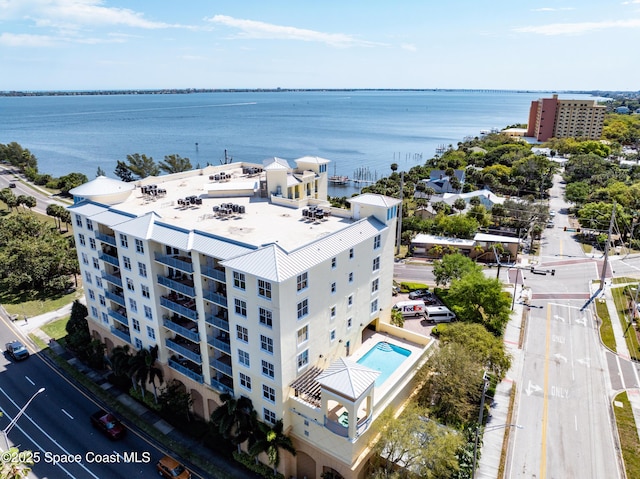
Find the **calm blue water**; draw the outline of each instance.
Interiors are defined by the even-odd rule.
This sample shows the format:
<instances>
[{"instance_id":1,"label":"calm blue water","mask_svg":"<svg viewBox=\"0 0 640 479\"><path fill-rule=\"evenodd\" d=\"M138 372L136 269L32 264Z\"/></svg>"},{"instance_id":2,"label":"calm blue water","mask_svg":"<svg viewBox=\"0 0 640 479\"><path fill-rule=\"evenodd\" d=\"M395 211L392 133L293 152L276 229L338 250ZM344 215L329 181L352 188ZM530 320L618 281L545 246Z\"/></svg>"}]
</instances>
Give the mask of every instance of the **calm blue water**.
<instances>
[{"instance_id":1,"label":"calm blue water","mask_svg":"<svg viewBox=\"0 0 640 479\"><path fill-rule=\"evenodd\" d=\"M384 342L379 342L363 356L357 362L357 363L377 371L381 373L376 380L374 385L378 387L384 383L388 378L404 361L412 352L404 348Z\"/></svg>"},{"instance_id":2,"label":"calm blue water","mask_svg":"<svg viewBox=\"0 0 640 479\"><path fill-rule=\"evenodd\" d=\"M60 176L76 170L94 178L98 165L111 177L117 160L126 160L126 154L141 153L161 162L165 155L176 154L190 158L193 165L220 164L226 148L233 160L259 162L274 155L290 160L306 155L316 155L332 160L337 174L353 177L355 170L367 168L373 178L388 175L393 161L405 170L434 156L437 146L457 143L467 136L477 136L480 130L527 122L530 101L549 94L508 92L504 93L449 91L357 91L351 92L228 92L195 94L21 97L0 97L0 144L16 141L36 155L40 171Z\"/></svg>"}]
</instances>

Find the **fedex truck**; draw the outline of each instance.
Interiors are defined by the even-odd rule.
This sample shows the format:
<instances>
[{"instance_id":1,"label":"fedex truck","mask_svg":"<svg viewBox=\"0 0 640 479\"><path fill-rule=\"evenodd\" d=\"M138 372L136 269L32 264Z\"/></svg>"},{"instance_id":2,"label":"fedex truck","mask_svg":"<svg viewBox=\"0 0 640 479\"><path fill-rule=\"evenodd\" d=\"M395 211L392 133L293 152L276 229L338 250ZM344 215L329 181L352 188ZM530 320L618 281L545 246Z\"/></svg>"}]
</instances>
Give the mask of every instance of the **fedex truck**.
<instances>
[{"instance_id":1,"label":"fedex truck","mask_svg":"<svg viewBox=\"0 0 640 479\"><path fill-rule=\"evenodd\" d=\"M400 311L403 316L424 316L426 308L425 302L420 300L412 300L408 301L401 301L395 304L393 308Z\"/></svg>"}]
</instances>

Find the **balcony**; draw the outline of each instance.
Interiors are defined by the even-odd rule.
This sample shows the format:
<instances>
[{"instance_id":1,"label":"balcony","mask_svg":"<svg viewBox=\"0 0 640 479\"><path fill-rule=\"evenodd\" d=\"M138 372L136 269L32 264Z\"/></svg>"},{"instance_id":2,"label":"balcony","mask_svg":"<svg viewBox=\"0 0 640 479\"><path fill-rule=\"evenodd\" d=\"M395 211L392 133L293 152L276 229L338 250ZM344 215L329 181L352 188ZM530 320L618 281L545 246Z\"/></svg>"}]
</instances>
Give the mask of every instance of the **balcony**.
<instances>
[{"instance_id":1,"label":"balcony","mask_svg":"<svg viewBox=\"0 0 640 479\"><path fill-rule=\"evenodd\" d=\"M113 292L107 290L105 293L106 298L111 300L118 304L119 305L125 307L126 305L124 295Z\"/></svg>"},{"instance_id":2,"label":"balcony","mask_svg":"<svg viewBox=\"0 0 640 479\"><path fill-rule=\"evenodd\" d=\"M130 344L131 342L130 334L127 332L119 329L114 326L111 326L111 333Z\"/></svg>"},{"instance_id":3,"label":"balcony","mask_svg":"<svg viewBox=\"0 0 640 479\"><path fill-rule=\"evenodd\" d=\"M109 274L103 271L101 275L103 279L107 281L120 287L124 286L123 285L121 278L118 274L118 276Z\"/></svg>"},{"instance_id":4,"label":"balcony","mask_svg":"<svg viewBox=\"0 0 640 479\"><path fill-rule=\"evenodd\" d=\"M200 342L200 338L197 329L197 324L191 321L186 321L180 322L177 317L172 319L166 318L163 321L164 326L169 329L194 342Z\"/></svg>"},{"instance_id":5,"label":"balcony","mask_svg":"<svg viewBox=\"0 0 640 479\"><path fill-rule=\"evenodd\" d=\"M207 344L219 350L228 354L231 354L231 348L230 344L229 335L227 334L226 336L210 337L207 338Z\"/></svg>"},{"instance_id":6,"label":"balcony","mask_svg":"<svg viewBox=\"0 0 640 479\"><path fill-rule=\"evenodd\" d=\"M119 267L119 261L117 257L112 255L105 252L99 252L98 257L99 255L99 259L114 266Z\"/></svg>"},{"instance_id":7,"label":"balcony","mask_svg":"<svg viewBox=\"0 0 640 479\"><path fill-rule=\"evenodd\" d=\"M168 364L171 368L177 371L191 379L199 383L204 383L204 379L202 374L198 374L198 373L181 364L177 361L169 358Z\"/></svg>"},{"instance_id":8,"label":"balcony","mask_svg":"<svg viewBox=\"0 0 640 479\"><path fill-rule=\"evenodd\" d=\"M116 246L116 239L114 235L110 235L102 233L101 233L97 231L95 233L95 238L104 243L106 243L112 246Z\"/></svg>"},{"instance_id":9,"label":"balcony","mask_svg":"<svg viewBox=\"0 0 640 479\"><path fill-rule=\"evenodd\" d=\"M226 363L230 363L230 357L226 356L227 361L223 361L225 357L218 359L210 359L210 366L228 376L233 377L233 371L231 365Z\"/></svg>"},{"instance_id":10,"label":"balcony","mask_svg":"<svg viewBox=\"0 0 640 479\"><path fill-rule=\"evenodd\" d=\"M185 343L181 344L178 343L179 339L177 337L176 340L166 339L165 342L166 346L173 351L198 364L202 364L201 355L191 350L190 347L199 351L199 346L195 345L189 346Z\"/></svg>"},{"instance_id":11,"label":"balcony","mask_svg":"<svg viewBox=\"0 0 640 479\"><path fill-rule=\"evenodd\" d=\"M167 297L163 296L160 299L160 305L174 312L193 320L197 320L197 311L194 309L195 305L195 301L191 300L185 301L181 303L176 299L172 300Z\"/></svg>"},{"instance_id":12,"label":"balcony","mask_svg":"<svg viewBox=\"0 0 640 479\"><path fill-rule=\"evenodd\" d=\"M220 270L212 267L206 266L202 266L201 271L202 274L208 277L223 283L226 282L226 276L224 270Z\"/></svg>"},{"instance_id":13,"label":"balcony","mask_svg":"<svg viewBox=\"0 0 640 479\"><path fill-rule=\"evenodd\" d=\"M195 291L192 280L180 280L163 276L161 275L157 275L158 283L171 289L177 292L185 295L191 297L195 297Z\"/></svg>"},{"instance_id":14,"label":"balcony","mask_svg":"<svg viewBox=\"0 0 640 479\"><path fill-rule=\"evenodd\" d=\"M227 298L223 295L215 292L211 290L204 290L203 295L205 299L218 305L225 307L227 307Z\"/></svg>"},{"instance_id":15,"label":"balcony","mask_svg":"<svg viewBox=\"0 0 640 479\"><path fill-rule=\"evenodd\" d=\"M156 261L163 264L182 271L189 273L193 273L193 267L191 258L187 256L174 256L164 255L156 253L154 256Z\"/></svg>"},{"instance_id":16,"label":"balcony","mask_svg":"<svg viewBox=\"0 0 640 479\"><path fill-rule=\"evenodd\" d=\"M205 317L206 324L207 323L214 326L224 331L229 332L229 324L228 320L223 317L217 316L212 314L208 314Z\"/></svg>"},{"instance_id":17,"label":"balcony","mask_svg":"<svg viewBox=\"0 0 640 479\"><path fill-rule=\"evenodd\" d=\"M108 315L120 323L128 327L129 326L128 322L128 318L126 314L126 310L120 307L118 311L113 310L110 308L108 308Z\"/></svg>"},{"instance_id":18,"label":"balcony","mask_svg":"<svg viewBox=\"0 0 640 479\"><path fill-rule=\"evenodd\" d=\"M213 378L211 380L211 386L215 389L222 392L226 392L233 395L233 382L227 378L222 377L220 381Z\"/></svg>"}]
</instances>

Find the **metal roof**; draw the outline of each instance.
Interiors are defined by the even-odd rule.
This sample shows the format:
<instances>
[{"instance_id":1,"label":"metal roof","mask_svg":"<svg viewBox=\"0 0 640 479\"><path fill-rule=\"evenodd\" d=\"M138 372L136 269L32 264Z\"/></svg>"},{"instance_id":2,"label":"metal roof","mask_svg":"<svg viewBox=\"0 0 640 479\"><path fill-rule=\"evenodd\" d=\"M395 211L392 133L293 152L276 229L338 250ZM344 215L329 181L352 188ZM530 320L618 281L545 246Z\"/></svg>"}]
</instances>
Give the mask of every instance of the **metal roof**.
<instances>
[{"instance_id":1,"label":"metal roof","mask_svg":"<svg viewBox=\"0 0 640 479\"><path fill-rule=\"evenodd\" d=\"M121 192L134 190L136 184L114 179L104 176L100 176L86 183L79 185L68 192L74 196L81 196L106 195Z\"/></svg>"},{"instance_id":2,"label":"metal roof","mask_svg":"<svg viewBox=\"0 0 640 479\"><path fill-rule=\"evenodd\" d=\"M363 204L376 206L391 207L400 204L400 200L386 196L378 194L369 193L365 193L357 197L348 199L350 203Z\"/></svg>"},{"instance_id":3,"label":"metal roof","mask_svg":"<svg viewBox=\"0 0 640 479\"><path fill-rule=\"evenodd\" d=\"M373 384L380 373L367 367L345 358L339 358L328 367L325 371L318 375L316 379L319 384L337 394L354 401L360 397Z\"/></svg>"}]
</instances>

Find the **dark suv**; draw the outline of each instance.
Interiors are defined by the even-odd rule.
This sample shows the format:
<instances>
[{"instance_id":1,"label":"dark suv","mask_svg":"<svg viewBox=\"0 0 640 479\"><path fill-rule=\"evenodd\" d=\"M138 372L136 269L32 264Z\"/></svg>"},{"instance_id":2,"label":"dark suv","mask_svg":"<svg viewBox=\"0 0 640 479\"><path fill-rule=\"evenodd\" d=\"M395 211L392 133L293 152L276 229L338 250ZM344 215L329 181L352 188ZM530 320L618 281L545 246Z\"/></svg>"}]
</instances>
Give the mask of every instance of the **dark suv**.
<instances>
[{"instance_id":1,"label":"dark suv","mask_svg":"<svg viewBox=\"0 0 640 479\"><path fill-rule=\"evenodd\" d=\"M17 341L13 341L5 345L5 350L14 360L18 361L26 359L29 357L29 353L25 346L21 342Z\"/></svg>"}]
</instances>

